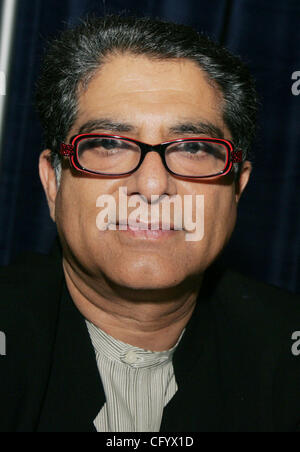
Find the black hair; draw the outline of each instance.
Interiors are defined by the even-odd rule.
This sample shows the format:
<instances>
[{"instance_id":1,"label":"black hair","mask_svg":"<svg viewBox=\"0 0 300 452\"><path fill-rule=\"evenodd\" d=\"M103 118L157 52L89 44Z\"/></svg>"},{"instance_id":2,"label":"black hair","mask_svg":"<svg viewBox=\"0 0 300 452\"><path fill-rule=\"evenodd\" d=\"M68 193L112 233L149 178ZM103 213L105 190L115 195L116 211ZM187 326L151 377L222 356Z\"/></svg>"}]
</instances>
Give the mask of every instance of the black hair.
<instances>
[{"instance_id":1,"label":"black hair","mask_svg":"<svg viewBox=\"0 0 300 452\"><path fill-rule=\"evenodd\" d=\"M44 58L41 74L37 83L36 104L45 134L45 146L52 151L51 159L53 166L57 165L59 145L64 141L76 119L78 104L78 90L80 86L87 88L88 84L99 69L112 54L129 53L135 55L143 55L151 58L164 60L168 59L185 58L197 63L207 76L208 81L218 87L223 96L223 119L231 133L235 145L242 149L248 159L252 142L256 131L257 97L254 81L248 69L240 59L202 33L199 33L189 26L169 22L146 17L139 18L130 16L109 15L104 17L91 16L86 18L77 26L63 31L51 42Z\"/></svg>"}]
</instances>

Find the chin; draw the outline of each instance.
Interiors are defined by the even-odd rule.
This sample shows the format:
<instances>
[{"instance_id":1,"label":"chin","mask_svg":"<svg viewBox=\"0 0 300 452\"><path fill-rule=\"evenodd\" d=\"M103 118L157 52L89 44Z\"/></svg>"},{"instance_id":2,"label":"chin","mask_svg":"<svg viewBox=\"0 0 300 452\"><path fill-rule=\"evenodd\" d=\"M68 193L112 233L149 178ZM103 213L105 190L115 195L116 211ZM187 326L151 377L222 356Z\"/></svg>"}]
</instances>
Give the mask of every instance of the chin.
<instances>
[{"instance_id":1,"label":"chin","mask_svg":"<svg viewBox=\"0 0 300 452\"><path fill-rule=\"evenodd\" d=\"M124 274L111 275L111 280L117 285L128 289L135 290L151 290L168 289L177 286L184 278L178 275L162 274L162 272L157 270L156 272L152 270L151 274L144 272L128 272Z\"/></svg>"}]
</instances>

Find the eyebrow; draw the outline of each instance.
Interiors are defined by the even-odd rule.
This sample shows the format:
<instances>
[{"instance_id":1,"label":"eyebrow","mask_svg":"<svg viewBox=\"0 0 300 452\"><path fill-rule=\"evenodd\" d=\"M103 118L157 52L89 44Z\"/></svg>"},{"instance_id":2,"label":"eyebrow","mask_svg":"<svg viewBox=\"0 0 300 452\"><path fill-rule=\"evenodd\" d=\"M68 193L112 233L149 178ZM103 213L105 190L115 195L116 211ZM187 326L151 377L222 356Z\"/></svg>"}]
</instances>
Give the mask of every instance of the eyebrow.
<instances>
[{"instance_id":1,"label":"eyebrow","mask_svg":"<svg viewBox=\"0 0 300 452\"><path fill-rule=\"evenodd\" d=\"M100 130L111 131L120 133L133 132L137 132L137 127L134 126L128 123L116 121L109 119L103 118L105 119L100 119L90 120L83 124L79 129L79 134L90 133L96 130Z\"/></svg>"},{"instance_id":2,"label":"eyebrow","mask_svg":"<svg viewBox=\"0 0 300 452\"><path fill-rule=\"evenodd\" d=\"M221 128L210 122L198 121L195 122L191 121L183 121L176 124L168 129L168 134L173 135L181 135L187 134L200 135L204 134L214 138L224 138L224 134ZM79 127L78 134L90 133L97 130L119 133L137 133L139 128L129 123L117 121L109 118L101 118L88 121Z\"/></svg>"},{"instance_id":3,"label":"eyebrow","mask_svg":"<svg viewBox=\"0 0 300 452\"><path fill-rule=\"evenodd\" d=\"M204 134L208 135L213 138L219 138L223 139L224 135L223 131L217 126L210 122L204 122L200 121L195 123L193 122L189 122L179 123L176 125L171 127L168 131L172 134L176 134L180 135L185 134L190 134L199 135Z\"/></svg>"}]
</instances>

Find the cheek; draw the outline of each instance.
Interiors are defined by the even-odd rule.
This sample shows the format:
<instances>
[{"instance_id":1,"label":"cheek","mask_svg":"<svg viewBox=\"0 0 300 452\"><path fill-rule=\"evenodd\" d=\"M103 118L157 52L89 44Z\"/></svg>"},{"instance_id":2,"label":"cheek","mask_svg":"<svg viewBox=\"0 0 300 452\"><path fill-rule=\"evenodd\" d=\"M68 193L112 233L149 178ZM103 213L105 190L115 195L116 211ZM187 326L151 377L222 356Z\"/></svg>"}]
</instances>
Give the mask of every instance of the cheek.
<instances>
[{"instance_id":1,"label":"cheek","mask_svg":"<svg viewBox=\"0 0 300 452\"><path fill-rule=\"evenodd\" d=\"M210 191L205 198L205 234L210 241L215 240L218 245L221 246L228 240L232 233L236 221L237 211L237 205L235 199L234 187L233 186L220 186L214 187L214 189Z\"/></svg>"},{"instance_id":2,"label":"cheek","mask_svg":"<svg viewBox=\"0 0 300 452\"><path fill-rule=\"evenodd\" d=\"M187 242L186 244L191 265L194 265L196 269L204 270L209 266L222 250L228 241L231 235L235 225L237 212L235 199L235 195L233 186L219 185L208 185L203 188L204 216L199 214L199 222L196 224L200 231L203 226L203 234L201 240ZM198 224L202 222L201 226Z\"/></svg>"},{"instance_id":3,"label":"cheek","mask_svg":"<svg viewBox=\"0 0 300 452\"><path fill-rule=\"evenodd\" d=\"M96 219L98 211L96 204L97 198L99 195L99 190L98 186L84 181L75 179L70 181L62 182L62 184L56 199L56 221L58 230L66 237L67 241L71 241L76 247L87 243L93 236L96 232Z\"/></svg>"}]
</instances>

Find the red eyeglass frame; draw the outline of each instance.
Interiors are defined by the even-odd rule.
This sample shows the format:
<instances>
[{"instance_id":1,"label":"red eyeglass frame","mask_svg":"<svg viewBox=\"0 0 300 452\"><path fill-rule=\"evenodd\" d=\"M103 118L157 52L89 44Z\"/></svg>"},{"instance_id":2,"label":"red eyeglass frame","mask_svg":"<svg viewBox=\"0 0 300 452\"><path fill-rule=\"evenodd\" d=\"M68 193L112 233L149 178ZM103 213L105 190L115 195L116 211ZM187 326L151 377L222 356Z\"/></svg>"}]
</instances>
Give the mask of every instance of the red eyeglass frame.
<instances>
[{"instance_id":1,"label":"red eyeglass frame","mask_svg":"<svg viewBox=\"0 0 300 452\"><path fill-rule=\"evenodd\" d=\"M210 178L224 176L230 172L233 167L233 163L240 163L245 160L241 149L235 150L234 144L229 140L221 139L217 138L203 137L183 138L169 141L155 145L151 145L128 137L116 135L92 133L82 134L73 136L70 140L72 144L61 143L59 152L61 156L68 157L73 168L78 171L86 174L90 174L107 177L120 177L127 176L138 170L148 152L154 151L159 153L162 159L164 166L168 172L175 176L187 179L195 179ZM84 138L110 138L126 140L139 146L141 150L141 157L137 166L132 170L126 173L120 173L110 174L89 170L83 167L80 163L78 157L78 145ZM197 141L213 142L224 145L227 152L227 156L225 166L223 170L213 175L203 176L181 175L174 172L168 167L165 158L165 150L170 144L184 142L192 142Z\"/></svg>"}]
</instances>

